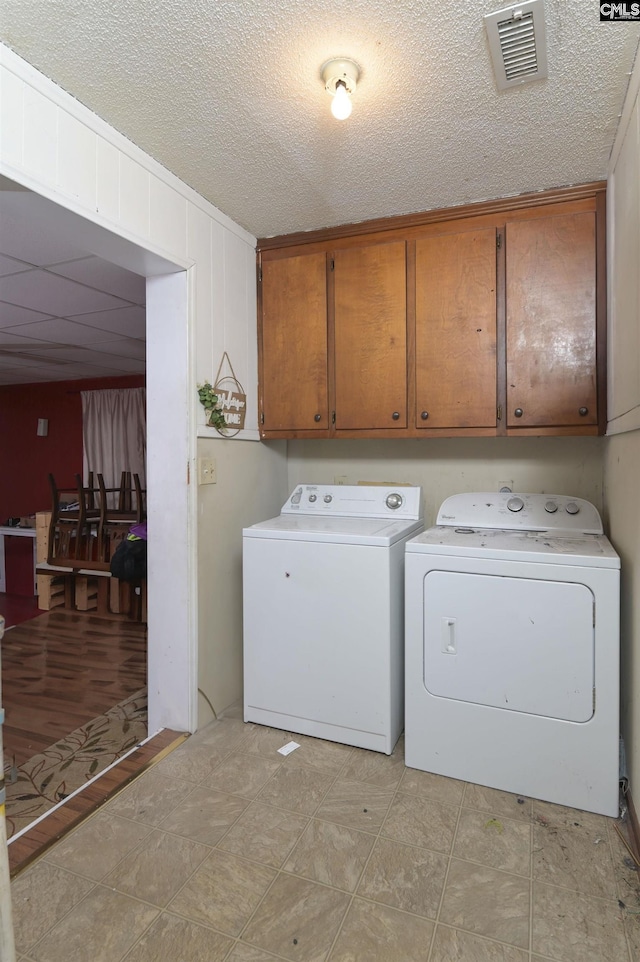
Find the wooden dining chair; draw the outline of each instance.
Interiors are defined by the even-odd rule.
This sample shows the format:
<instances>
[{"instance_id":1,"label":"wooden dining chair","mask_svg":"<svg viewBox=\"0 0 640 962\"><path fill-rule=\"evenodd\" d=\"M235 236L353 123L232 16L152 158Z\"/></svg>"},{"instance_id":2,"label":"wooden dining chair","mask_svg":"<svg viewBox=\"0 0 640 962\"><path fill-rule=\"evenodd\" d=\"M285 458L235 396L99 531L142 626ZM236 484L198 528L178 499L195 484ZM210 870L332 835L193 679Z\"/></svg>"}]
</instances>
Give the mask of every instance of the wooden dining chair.
<instances>
[{"instance_id":1,"label":"wooden dining chair","mask_svg":"<svg viewBox=\"0 0 640 962\"><path fill-rule=\"evenodd\" d=\"M147 515L146 510L146 489L142 488L139 474L135 473L133 475L133 483L135 495L135 508L137 516L136 522L140 523L145 520Z\"/></svg>"},{"instance_id":2,"label":"wooden dining chair","mask_svg":"<svg viewBox=\"0 0 640 962\"><path fill-rule=\"evenodd\" d=\"M78 567L100 559L98 538L101 512L95 503L96 489L85 487L79 474L75 474L76 484L75 488L58 488L54 476L50 472L48 476L52 499L52 507L49 531L48 553L47 560L49 564ZM71 501L60 496L75 494L75 499Z\"/></svg>"}]
</instances>

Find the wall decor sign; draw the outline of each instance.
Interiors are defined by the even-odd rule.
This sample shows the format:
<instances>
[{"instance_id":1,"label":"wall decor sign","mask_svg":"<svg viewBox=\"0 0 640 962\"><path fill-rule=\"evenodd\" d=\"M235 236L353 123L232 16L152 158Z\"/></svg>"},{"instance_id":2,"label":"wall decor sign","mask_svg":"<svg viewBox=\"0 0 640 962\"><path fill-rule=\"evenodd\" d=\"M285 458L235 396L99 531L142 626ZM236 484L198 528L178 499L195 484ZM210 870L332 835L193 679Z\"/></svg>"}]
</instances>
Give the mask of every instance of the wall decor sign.
<instances>
[{"instance_id":1,"label":"wall decor sign","mask_svg":"<svg viewBox=\"0 0 640 962\"><path fill-rule=\"evenodd\" d=\"M220 362L213 388L218 398L217 409L223 413L225 424L224 429L216 426L216 430L225 437L232 437L244 429L246 410L246 394L241 384L235 375L228 353L225 351ZM225 360L231 375L221 376Z\"/></svg>"}]
</instances>

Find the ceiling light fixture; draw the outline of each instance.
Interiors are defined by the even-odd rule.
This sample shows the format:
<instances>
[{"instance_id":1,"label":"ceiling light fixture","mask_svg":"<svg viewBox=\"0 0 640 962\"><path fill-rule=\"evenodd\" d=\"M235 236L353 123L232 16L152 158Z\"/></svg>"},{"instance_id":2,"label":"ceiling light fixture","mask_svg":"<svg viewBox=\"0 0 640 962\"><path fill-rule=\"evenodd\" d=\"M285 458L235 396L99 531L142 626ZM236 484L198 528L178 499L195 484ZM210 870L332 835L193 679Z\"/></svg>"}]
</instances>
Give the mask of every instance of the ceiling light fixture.
<instances>
[{"instance_id":1,"label":"ceiling light fixture","mask_svg":"<svg viewBox=\"0 0 640 962\"><path fill-rule=\"evenodd\" d=\"M354 92L361 72L358 64L349 59L335 59L326 62L321 69L322 78L325 84L325 89L333 96L331 110L334 117L339 120L347 119L351 113L352 107L351 96Z\"/></svg>"}]
</instances>

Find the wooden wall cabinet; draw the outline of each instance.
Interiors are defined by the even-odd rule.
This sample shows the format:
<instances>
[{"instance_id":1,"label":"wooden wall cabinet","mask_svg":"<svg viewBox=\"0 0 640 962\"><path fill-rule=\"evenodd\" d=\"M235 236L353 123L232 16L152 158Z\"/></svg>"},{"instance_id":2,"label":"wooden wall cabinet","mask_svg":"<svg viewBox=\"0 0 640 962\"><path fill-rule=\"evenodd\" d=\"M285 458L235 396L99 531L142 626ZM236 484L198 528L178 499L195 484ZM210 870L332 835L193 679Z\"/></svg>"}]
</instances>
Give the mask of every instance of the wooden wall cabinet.
<instances>
[{"instance_id":1,"label":"wooden wall cabinet","mask_svg":"<svg viewBox=\"0 0 640 962\"><path fill-rule=\"evenodd\" d=\"M606 428L606 341L605 185L600 183L469 207L262 241L259 245L259 330L260 426L263 437L394 437L599 434Z\"/></svg>"},{"instance_id":2,"label":"wooden wall cabinet","mask_svg":"<svg viewBox=\"0 0 640 962\"><path fill-rule=\"evenodd\" d=\"M495 427L497 418L496 345L496 228L484 228L432 236L416 240L416 298L415 321L416 356L416 429L450 429Z\"/></svg>"},{"instance_id":3,"label":"wooden wall cabinet","mask_svg":"<svg viewBox=\"0 0 640 962\"><path fill-rule=\"evenodd\" d=\"M507 427L511 428L598 425L598 409L596 366L596 225L594 212L586 211L540 217L530 220L506 221L506 297Z\"/></svg>"},{"instance_id":4,"label":"wooden wall cabinet","mask_svg":"<svg viewBox=\"0 0 640 962\"><path fill-rule=\"evenodd\" d=\"M265 434L271 431L327 431L329 427L327 312L326 253L318 252L268 261L263 265L262 284L261 362L260 383L261 426Z\"/></svg>"},{"instance_id":5,"label":"wooden wall cabinet","mask_svg":"<svg viewBox=\"0 0 640 962\"><path fill-rule=\"evenodd\" d=\"M335 434L343 430L362 431L381 429L403 430L407 428L407 320L406 297L406 245L403 240L387 244L375 244L335 251L332 257L334 298Z\"/></svg>"}]
</instances>

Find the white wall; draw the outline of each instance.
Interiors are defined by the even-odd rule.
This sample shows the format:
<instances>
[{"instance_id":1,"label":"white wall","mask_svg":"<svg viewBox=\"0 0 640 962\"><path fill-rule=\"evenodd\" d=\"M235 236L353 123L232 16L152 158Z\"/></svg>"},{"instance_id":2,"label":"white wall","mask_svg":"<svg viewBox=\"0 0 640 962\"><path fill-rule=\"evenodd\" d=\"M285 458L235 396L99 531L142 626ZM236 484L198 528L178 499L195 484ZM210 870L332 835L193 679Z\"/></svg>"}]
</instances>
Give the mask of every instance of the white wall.
<instances>
[{"instance_id":1,"label":"white wall","mask_svg":"<svg viewBox=\"0 0 640 962\"><path fill-rule=\"evenodd\" d=\"M540 492L572 495L585 498L602 508L602 454L604 438L502 438L414 439L298 441L289 441L288 482L289 489L299 482L333 483L341 475L347 484L365 480L407 482L423 486L426 524L433 524L441 502L451 494L468 491L497 491L500 481L513 481L514 489L523 492Z\"/></svg>"},{"instance_id":2,"label":"white wall","mask_svg":"<svg viewBox=\"0 0 640 962\"><path fill-rule=\"evenodd\" d=\"M240 686L241 627L236 566L222 567L217 558L237 556L238 532L255 518L250 497L239 497L244 477L260 476L262 506L281 504L286 496L284 448L270 448L244 439L257 438L257 390L254 238L11 51L0 44L0 173L58 204L76 224L85 249L148 276L187 270L186 306L176 311L172 322L183 327L165 340L167 325L148 316L149 363L162 366L149 373L155 399L148 412L149 457L155 460L149 475L159 477L163 464L172 466L173 499L167 490L160 501L149 495L149 530L164 528L174 552L166 564L158 563L150 590L149 632L150 660L156 659L159 645L171 647L171 657L151 675L150 716L153 725L193 729L196 717L196 688L211 692L218 711L238 696ZM196 382L214 378L222 351L226 349L248 396L246 431L236 441L225 441L204 425L204 411L197 399ZM195 486L198 437L208 438L206 451L217 458L219 475L227 479L215 493ZM215 582L215 615L208 600L198 599L198 586ZM189 705L183 695L185 679L189 684Z\"/></svg>"},{"instance_id":3,"label":"white wall","mask_svg":"<svg viewBox=\"0 0 640 962\"><path fill-rule=\"evenodd\" d=\"M605 498L611 538L621 557L621 678L622 712L621 725L625 744L631 789L638 810L640 799L640 488L638 480L640 476L640 105L638 99L640 84L640 62L635 63L611 159L608 185L609 335L609 420L605 459Z\"/></svg>"}]
</instances>

